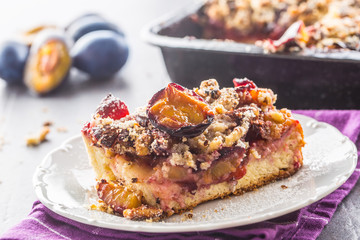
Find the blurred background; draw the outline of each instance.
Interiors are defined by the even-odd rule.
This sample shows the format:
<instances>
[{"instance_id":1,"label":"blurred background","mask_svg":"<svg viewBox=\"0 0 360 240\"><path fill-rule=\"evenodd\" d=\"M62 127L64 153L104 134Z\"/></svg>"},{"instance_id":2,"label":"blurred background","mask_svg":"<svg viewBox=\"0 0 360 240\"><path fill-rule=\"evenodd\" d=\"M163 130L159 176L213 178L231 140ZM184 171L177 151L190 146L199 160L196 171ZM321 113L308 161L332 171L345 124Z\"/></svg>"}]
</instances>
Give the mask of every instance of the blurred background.
<instances>
[{"instance_id":1,"label":"blurred background","mask_svg":"<svg viewBox=\"0 0 360 240\"><path fill-rule=\"evenodd\" d=\"M70 0L56 1L36 0L26 1L15 0L0 3L0 41L17 38L24 32L39 25L56 25L60 27L65 27L73 20L81 15L88 13L98 13L111 22L119 26L125 34L129 49L129 57L123 68L109 80L99 80L91 81L88 76L72 69L69 81L63 86L50 94L43 96L38 96L30 91L24 86L8 86L4 81L0 81L0 203L0 234L27 216L36 198L31 181L35 169L48 152L57 147L66 139L75 135L79 134L83 123L88 120L103 97L110 92L119 97L126 103L130 111L145 104L152 95L170 81L166 72L160 50L145 43L140 36L141 29L151 21L162 15L167 14L187 6L193 0L142 0L138 1L122 0L91 1L87 0L68 1ZM45 122L51 122L50 131L45 142L36 147L27 147L25 139L28 135L38 134Z\"/></svg>"}]
</instances>

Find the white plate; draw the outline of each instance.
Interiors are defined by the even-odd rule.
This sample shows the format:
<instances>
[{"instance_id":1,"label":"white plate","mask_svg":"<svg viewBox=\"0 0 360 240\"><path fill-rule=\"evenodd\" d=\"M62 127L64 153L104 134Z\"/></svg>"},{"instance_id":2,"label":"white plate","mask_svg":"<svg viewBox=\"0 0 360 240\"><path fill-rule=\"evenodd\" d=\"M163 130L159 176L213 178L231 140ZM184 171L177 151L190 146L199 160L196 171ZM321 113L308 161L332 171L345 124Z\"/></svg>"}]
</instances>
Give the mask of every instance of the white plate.
<instances>
[{"instance_id":1,"label":"white plate","mask_svg":"<svg viewBox=\"0 0 360 240\"><path fill-rule=\"evenodd\" d=\"M47 155L41 165L37 168L33 180L36 193L40 201L51 210L63 216L86 224L113 229L148 232L183 232L212 230L244 225L259 222L286 214L306 206L318 200L331 193L346 181L354 171L357 161L357 153L355 145L332 126L301 115L295 115L301 123L304 130L306 145L303 151L304 159L304 166L300 171L290 178L273 183L261 188L257 191L247 193L240 196L233 196L228 199L216 200L201 204L193 210L193 218L189 220L184 220L184 216L176 215L161 222L150 223L143 221L138 222L129 220L99 211L89 210L88 205L96 202L97 198L94 187L95 181L94 174L88 162L88 157L80 135L70 139L64 144ZM280 186L285 184L288 188L284 189Z\"/></svg>"}]
</instances>

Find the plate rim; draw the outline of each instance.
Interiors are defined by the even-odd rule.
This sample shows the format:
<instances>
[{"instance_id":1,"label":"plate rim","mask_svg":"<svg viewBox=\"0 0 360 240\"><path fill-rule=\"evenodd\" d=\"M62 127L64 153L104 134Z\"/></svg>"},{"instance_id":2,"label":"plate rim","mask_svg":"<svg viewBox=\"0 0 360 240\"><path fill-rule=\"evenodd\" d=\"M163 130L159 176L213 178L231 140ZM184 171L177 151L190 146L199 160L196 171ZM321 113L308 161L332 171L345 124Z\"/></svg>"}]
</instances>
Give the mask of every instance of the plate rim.
<instances>
[{"instance_id":1,"label":"plate rim","mask_svg":"<svg viewBox=\"0 0 360 240\"><path fill-rule=\"evenodd\" d=\"M85 216L80 216L70 213L62 208L61 204L52 202L44 196L43 192L46 187L44 183L40 180L40 176L46 173L46 165L48 161L50 161L52 155L58 151L62 150L73 141L77 141L82 136L79 134L67 139L58 147L49 152L43 159L39 165L37 166L32 179L33 187L37 196L41 203L45 205L51 211L61 216L87 225L122 231L135 232L164 233L187 232L196 232L216 230L247 225L256 223L282 216L307 206L319 200L332 193L344 183L346 182L356 169L357 161L357 149L355 145L348 137L344 135L335 127L327 123L319 121L311 117L305 115L292 113L295 119L302 118L308 125L309 121L314 126L309 126L315 128L321 125L334 130L339 134L344 137L344 142L351 144L351 154L346 157L352 159L352 165L347 173L339 176L343 177L326 191L322 193L297 204L288 207L279 212L268 212L254 218L249 218L245 221L232 221L235 219L227 219L220 223L202 223L191 225L179 225L175 223L169 226L159 225L149 222L145 225L129 224L115 223L111 223L101 220L90 219Z\"/></svg>"}]
</instances>

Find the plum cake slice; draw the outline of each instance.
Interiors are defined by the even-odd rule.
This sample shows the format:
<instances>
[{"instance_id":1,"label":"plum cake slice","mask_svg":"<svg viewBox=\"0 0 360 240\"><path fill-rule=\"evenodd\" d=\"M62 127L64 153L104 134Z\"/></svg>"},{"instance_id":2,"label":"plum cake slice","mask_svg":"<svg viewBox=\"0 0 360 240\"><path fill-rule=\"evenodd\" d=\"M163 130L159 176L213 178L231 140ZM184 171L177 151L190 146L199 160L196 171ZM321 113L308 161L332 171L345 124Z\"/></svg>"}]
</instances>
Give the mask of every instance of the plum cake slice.
<instances>
[{"instance_id":1,"label":"plum cake slice","mask_svg":"<svg viewBox=\"0 0 360 240\"><path fill-rule=\"evenodd\" d=\"M104 98L92 118L82 129L82 134L97 180L97 192L104 210L134 220L150 219L155 221L192 208L203 202L253 190L271 182L291 176L302 167L303 130L300 124L287 109L278 110L274 105L276 98L272 90L258 87L251 81L246 79L234 79L234 88L220 88L215 79L203 81L199 87L191 90L174 83L156 93L146 107L140 108L130 115L125 104L119 99L110 94Z\"/></svg>"}]
</instances>

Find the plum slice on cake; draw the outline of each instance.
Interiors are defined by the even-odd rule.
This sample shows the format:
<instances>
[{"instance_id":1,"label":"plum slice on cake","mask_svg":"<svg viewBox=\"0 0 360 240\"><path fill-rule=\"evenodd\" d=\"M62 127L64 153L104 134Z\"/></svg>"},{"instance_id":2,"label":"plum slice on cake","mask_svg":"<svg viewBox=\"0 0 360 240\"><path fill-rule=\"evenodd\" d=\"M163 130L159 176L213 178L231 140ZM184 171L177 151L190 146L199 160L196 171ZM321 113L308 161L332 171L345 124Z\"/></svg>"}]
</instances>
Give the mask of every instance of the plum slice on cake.
<instances>
[{"instance_id":1,"label":"plum slice on cake","mask_svg":"<svg viewBox=\"0 0 360 240\"><path fill-rule=\"evenodd\" d=\"M269 89L259 88L252 81L246 79L233 79L234 87L220 89L216 79L210 79L202 82L199 88L191 90L174 83L156 93L146 106L130 114L125 104L119 99L110 94L103 99L92 118L82 129L82 135L98 182L96 188L100 200L107 211L134 220L151 219L155 221L168 216L188 210L203 202L253 190L271 182L291 176L302 167L303 130L300 124L287 109L275 109L276 95Z\"/></svg>"}]
</instances>

